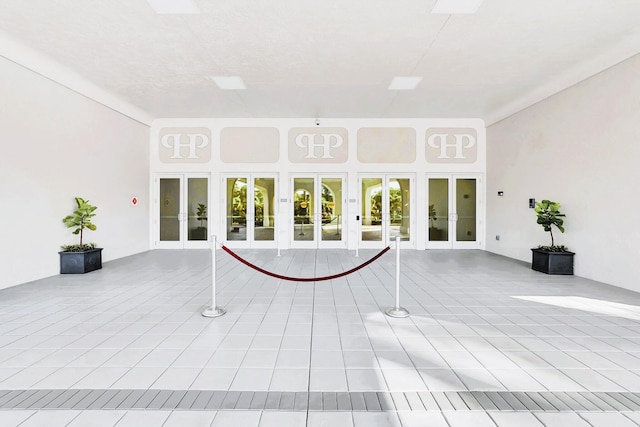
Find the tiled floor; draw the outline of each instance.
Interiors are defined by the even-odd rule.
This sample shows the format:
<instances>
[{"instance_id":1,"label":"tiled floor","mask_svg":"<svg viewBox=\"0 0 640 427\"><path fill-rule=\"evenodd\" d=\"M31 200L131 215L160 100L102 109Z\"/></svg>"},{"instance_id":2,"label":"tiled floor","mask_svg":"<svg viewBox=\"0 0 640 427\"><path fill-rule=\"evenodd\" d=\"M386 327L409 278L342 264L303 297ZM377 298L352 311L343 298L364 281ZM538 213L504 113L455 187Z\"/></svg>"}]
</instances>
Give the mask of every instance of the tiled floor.
<instances>
[{"instance_id":1,"label":"tiled floor","mask_svg":"<svg viewBox=\"0 0 640 427\"><path fill-rule=\"evenodd\" d=\"M640 295L576 277L550 276L532 271L526 264L479 251L403 251L401 262L402 305L412 313L406 320L384 316L384 309L394 304L395 254L391 251L369 266L346 277L324 282L293 282L279 280L251 270L222 251L216 251L218 303L229 312L218 319L200 316L211 299L211 252L203 251L153 251L107 263L102 270L83 275L58 276L0 291L0 426L163 426L324 427L427 426L640 426ZM351 252L342 250L289 250L278 256L275 250L236 250L239 255L268 270L296 277L319 277L345 271L375 255L376 251Z\"/></svg>"}]
</instances>

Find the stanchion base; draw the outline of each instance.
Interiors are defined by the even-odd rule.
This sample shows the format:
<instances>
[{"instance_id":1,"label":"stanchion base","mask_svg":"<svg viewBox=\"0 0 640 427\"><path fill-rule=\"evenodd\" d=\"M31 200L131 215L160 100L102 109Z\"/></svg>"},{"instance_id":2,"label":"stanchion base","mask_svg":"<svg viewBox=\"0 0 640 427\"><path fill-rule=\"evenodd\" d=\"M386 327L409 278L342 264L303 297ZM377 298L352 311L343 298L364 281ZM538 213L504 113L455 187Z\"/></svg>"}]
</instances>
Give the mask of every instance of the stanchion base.
<instances>
[{"instance_id":1,"label":"stanchion base","mask_svg":"<svg viewBox=\"0 0 640 427\"><path fill-rule=\"evenodd\" d=\"M409 316L409 312L404 308L400 307L396 308L397 307L392 307L386 310L385 309L385 314L388 316L396 318L404 318Z\"/></svg>"},{"instance_id":2,"label":"stanchion base","mask_svg":"<svg viewBox=\"0 0 640 427\"><path fill-rule=\"evenodd\" d=\"M201 315L204 317L212 318L221 316L225 314L226 314L226 310L223 309L219 307L208 307L202 311Z\"/></svg>"}]
</instances>

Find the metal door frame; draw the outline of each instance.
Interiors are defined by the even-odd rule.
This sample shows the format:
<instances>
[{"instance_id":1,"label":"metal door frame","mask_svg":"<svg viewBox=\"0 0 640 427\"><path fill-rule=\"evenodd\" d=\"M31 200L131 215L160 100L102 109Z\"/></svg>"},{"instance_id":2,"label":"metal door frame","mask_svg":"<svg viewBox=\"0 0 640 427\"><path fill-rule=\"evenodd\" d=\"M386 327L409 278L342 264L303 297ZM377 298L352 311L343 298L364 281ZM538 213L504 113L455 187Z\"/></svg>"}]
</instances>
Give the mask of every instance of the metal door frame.
<instances>
[{"instance_id":1,"label":"metal door frame","mask_svg":"<svg viewBox=\"0 0 640 427\"><path fill-rule=\"evenodd\" d=\"M211 222L211 175L208 173L157 173L153 175L153 211L152 216L153 232L152 247L159 249L204 249L210 247ZM179 179L180 185L179 208L178 221L180 221L179 234L179 240L173 241L160 241L160 179ZM202 178L207 179L207 228L205 240L189 240L189 212L187 212L188 205L189 189L188 187L190 178Z\"/></svg>"},{"instance_id":2,"label":"metal door frame","mask_svg":"<svg viewBox=\"0 0 640 427\"><path fill-rule=\"evenodd\" d=\"M347 248L346 219L345 211L348 206L346 198L347 192L346 185L347 179L346 174L338 173L291 173L289 181L289 194L290 198L288 218L289 218L289 224L290 248L297 248L319 249L330 248ZM313 240L295 240L295 234L297 231L294 222L294 194L296 190L294 183L295 179L303 178L313 179L314 201L313 199L314 212L310 215L313 219L313 232L314 236ZM321 209L322 209L322 180L327 178L339 179L341 182L341 211L339 222L336 226L341 235L340 240L322 240L322 227L323 221ZM301 229L303 228L303 224L301 224Z\"/></svg>"},{"instance_id":3,"label":"metal door frame","mask_svg":"<svg viewBox=\"0 0 640 427\"><path fill-rule=\"evenodd\" d=\"M394 179L409 179L409 238L400 242L401 248L414 249L416 244L415 231L415 213L416 199L415 195L416 183L416 175L413 173L358 173L358 224L357 243L359 248L368 249L381 249L393 243L389 236L389 231L391 224L391 215L389 208L390 181ZM383 210L381 217L381 240L362 240L362 231L363 227L362 208L363 199L362 190L362 180L366 178L377 178L381 179L382 190Z\"/></svg>"},{"instance_id":4,"label":"metal door frame","mask_svg":"<svg viewBox=\"0 0 640 427\"><path fill-rule=\"evenodd\" d=\"M429 179L448 179L448 216L447 220L448 224L448 240L444 241L429 241L429 227L427 223L426 247L428 249L478 249L482 244L483 235L481 226L484 220L482 207L483 193L483 189L482 174L474 173L428 173L426 176L426 190L427 222L429 221L429 216L428 209L430 197L429 190ZM476 239L472 241L460 241L456 240L458 215L457 208L457 179L476 179Z\"/></svg>"},{"instance_id":5,"label":"metal door frame","mask_svg":"<svg viewBox=\"0 0 640 427\"><path fill-rule=\"evenodd\" d=\"M222 202L220 207L221 223L220 229L224 234L219 238L224 241L227 246L237 248L277 248L277 243L280 224L278 222L278 210L279 206L278 201L279 177L278 173L270 172L266 173L226 173L221 176L221 198ZM227 180L231 178L243 179L247 179L247 205L246 226L247 239L243 240L227 240L227 208L229 202L227 192ZM274 240L255 240L255 204L254 197L249 197L249 194L254 194L255 190L255 180L259 178L272 178L274 181L274 193L272 202L274 210L273 220L274 236Z\"/></svg>"}]
</instances>

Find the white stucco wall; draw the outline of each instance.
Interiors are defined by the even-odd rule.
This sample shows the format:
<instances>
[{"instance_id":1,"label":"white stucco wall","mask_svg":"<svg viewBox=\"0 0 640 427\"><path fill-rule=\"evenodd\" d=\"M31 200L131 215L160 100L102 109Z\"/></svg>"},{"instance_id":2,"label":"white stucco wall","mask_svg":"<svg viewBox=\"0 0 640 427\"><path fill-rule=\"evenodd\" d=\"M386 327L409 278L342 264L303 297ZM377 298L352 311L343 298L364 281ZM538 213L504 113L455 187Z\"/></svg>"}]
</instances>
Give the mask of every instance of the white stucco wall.
<instances>
[{"instance_id":1,"label":"white stucco wall","mask_svg":"<svg viewBox=\"0 0 640 427\"><path fill-rule=\"evenodd\" d=\"M640 213L640 83L640 54L630 59L487 128L487 250L522 260L531 261L530 248L542 244L549 244L548 236L536 222L534 210L528 208L528 198L534 198L538 201L546 198L560 202L566 217L566 234L555 233L557 244L564 244L576 253L574 274L640 292L640 228L639 223ZM504 197L497 197L497 191L504 191Z\"/></svg>"},{"instance_id":2,"label":"white stucco wall","mask_svg":"<svg viewBox=\"0 0 640 427\"><path fill-rule=\"evenodd\" d=\"M361 187L359 179L364 176L393 176L413 180L409 206L410 215L411 241L403 241L403 247L414 249L436 248L444 245L451 248L452 242L427 242L428 228L427 176L449 177L453 176L478 178L476 241L455 243L474 249L484 249L484 175L486 163L485 150L485 129L483 120L469 118L447 119L378 119L356 118L324 119L316 126L314 118L198 119L156 119L152 124L150 136L150 162L152 174L157 177L183 173L208 174L211 184L211 201L208 212L209 232L220 237L226 235L226 185L223 181L226 176L244 176L251 173L276 176L276 238L271 247L288 248L316 247L317 241L295 241L296 228L293 220L293 178L317 174L344 177L342 214L344 218L342 241L327 241L317 247L382 248L387 242L382 240L360 241ZM305 133L316 134L315 144L325 140L316 136L343 132L343 143L325 159L317 146L313 162L305 162L304 155L308 154L309 145L299 146L290 135L293 129L295 136L300 129ZM262 146L268 139L261 140L259 131L255 132L251 141L236 141L228 151L220 147L225 131L236 130L265 129L276 140L269 150ZM358 148L359 143L368 139L359 137L362 128L370 135L382 129L396 129L413 135L413 144L406 144L411 148L400 149L397 135ZM155 220L152 225L150 248L182 247L180 242L160 241L158 224ZM212 141L191 153L187 148L190 134L206 134L203 140L195 138L193 142ZM439 138L435 148L428 146L429 136L443 132L448 135L443 154ZM151 189L156 204L152 216L159 218L159 185ZM475 135L470 139L461 137L460 154L455 149L455 133ZM176 141L181 150L180 159L172 159L170 155L175 154ZM195 244L207 242L188 242L191 248ZM404 156L412 160L398 162ZM239 154L229 160L234 150ZM441 155L445 158L427 160ZM271 160L264 163L259 160L266 158ZM181 135L175 140L172 135Z\"/></svg>"},{"instance_id":3,"label":"white stucco wall","mask_svg":"<svg viewBox=\"0 0 640 427\"><path fill-rule=\"evenodd\" d=\"M103 262L143 251L148 249L149 207L147 196L149 186L148 145L149 131L148 127L1 57L0 59L0 289L57 274L59 270L58 250L61 244L76 243L76 237L62 223L62 218L73 211L75 196L83 197L98 206L95 222L99 230L90 233L85 240L92 241L104 248ZM132 195L141 196L139 207L132 207L129 200Z\"/></svg>"}]
</instances>

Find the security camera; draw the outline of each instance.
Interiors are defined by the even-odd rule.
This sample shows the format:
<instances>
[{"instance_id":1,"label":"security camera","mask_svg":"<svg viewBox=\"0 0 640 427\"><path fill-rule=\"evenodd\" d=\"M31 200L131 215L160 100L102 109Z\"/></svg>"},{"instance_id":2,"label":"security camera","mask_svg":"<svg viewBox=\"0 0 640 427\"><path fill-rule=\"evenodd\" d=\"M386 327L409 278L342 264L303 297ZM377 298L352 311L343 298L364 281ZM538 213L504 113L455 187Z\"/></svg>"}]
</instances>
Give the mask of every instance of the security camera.
<instances>
[{"instance_id":1,"label":"security camera","mask_svg":"<svg viewBox=\"0 0 640 427\"><path fill-rule=\"evenodd\" d=\"M320 124L320 122L317 118L315 122L316 126L319 126Z\"/></svg>"}]
</instances>

